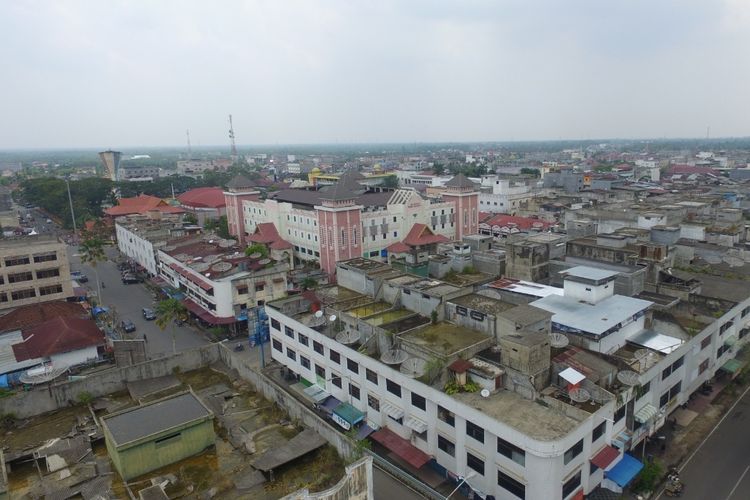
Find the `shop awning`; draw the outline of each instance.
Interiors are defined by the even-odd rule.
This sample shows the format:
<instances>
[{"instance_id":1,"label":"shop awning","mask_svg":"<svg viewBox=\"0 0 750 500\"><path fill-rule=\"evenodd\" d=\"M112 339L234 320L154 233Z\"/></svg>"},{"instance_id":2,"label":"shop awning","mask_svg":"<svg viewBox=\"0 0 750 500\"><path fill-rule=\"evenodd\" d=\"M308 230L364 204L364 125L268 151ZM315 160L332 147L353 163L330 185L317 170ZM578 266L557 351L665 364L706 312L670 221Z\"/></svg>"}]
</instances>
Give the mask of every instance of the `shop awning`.
<instances>
[{"instance_id":1,"label":"shop awning","mask_svg":"<svg viewBox=\"0 0 750 500\"><path fill-rule=\"evenodd\" d=\"M392 452L413 467L419 469L432 459L431 457L414 446L408 441L395 434L387 428L382 428L371 434L371 438Z\"/></svg>"},{"instance_id":2,"label":"shop awning","mask_svg":"<svg viewBox=\"0 0 750 500\"><path fill-rule=\"evenodd\" d=\"M724 344L725 346L730 347L734 346L737 342L737 337L733 335L724 339Z\"/></svg>"},{"instance_id":3,"label":"shop awning","mask_svg":"<svg viewBox=\"0 0 750 500\"><path fill-rule=\"evenodd\" d=\"M605 477L611 480L624 489L638 474L645 465L632 456L626 453L618 463L610 470L605 472Z\"/></svg>"},{"instance_id":4,"label":"shop awning","mask_svg":"<svg viewBox=\"0 0 750 500\"><path fill-rule=\"evenodd\" d=\"M618 458L620 454L619 450L609 445L607 445L601 450L591 459L591 463L593 464L601 469L605 469L613 462Z\"/></svg>"},{"instance_id":5,"label":"shop awning","mask_svg":"<svg viewBox=\"0 0 750 500\"><path fill-rule=\"evenodd\" d=\"M387 402L383 402L381 405L381 412L383 412L387 415L395 419L403 418L404 414L404 410L398 407Z\"/></svg>"},{"instance_id":6,"label":"shop awning","mask_svg":"<svg viewBox=\"0 0 750 500\"><path fill-rule=\"evenodd\" d=\"M194 314L207 323L216 325L227 324L231 324L236 322L235 316L227 317L218 317L212 314L190 299L185 299L183 302L189 311Z\"/></svg>"},{"instance_id":7,"label":"shop awning","mask_svg":"<svg viewBox=\"0 0 750 500\"><path fill-rule=\"evenodd\" d=\"M650 404L646 404L646 405L637 411L634 416L635 420L640 423L644 423L654 417L658 412L657 408Z\"/></svg>"},{"instance_id":8,"label":"shop awning","mask_svg":"<svg viewBox=\"0 0 750 500\"><path fill-rule=\"evenodd\" d=\"M408 427L419 433L421 433L427 430L428 426L426 423L414 417L410 416L406 421L404 425Z\"/></svg>"},{"instance_id":9,"label":"shop awning","mask_svg":"<svg viewBox=\"0 0 750 500\"><path fill-rule=\"evenodd\" d=\"M743 363L742 363L736 359L730 359L723 364L720 368L720 370L724 371L732 375L736 375L743 367Z\"/></svg>"},{"instance_id":10,"label":"shop awning","mask_svg":"<svg viewBox=\"0 0 750 500\"><path fill-rule=\"evenodd\" d=\"M356 439L360 440L364 439L376 431L370 427L366 424L363 424L363 425L359 427L357 432Z\"/></svg>"},{"instance_id":11,"label":"shop awning","mask_svg":"<svg viewBox=\"0 0 750 500\"><path fill-rule=\"evenodd\" d=\"M364 417L364 413L348 403L342 403L333 410L333 413L341 418L347 422L352 426L362 421Z\"/></svg>"},{"instance_id":12,"label":"shop awning","mask_svg":"<svg viewBox=\"0 0 750 500\"><path fill-rule=\"evenodd\" d=\"M311 385L302 391L316 403L319 403L327 399L331 395L317 385Z\"/></svg>"},{"instance_id":13,"label":"shop awning","mask_svg":"<svg viewBox=\"0 0 750 500\"><path fill-rule=\"evenodd\" d=\"M321 407L323 409L329 411L327 412L332 412L334 408L335 408L341 404L341 401L336 398L332 396L329 396L324 402Z\"/></svg>"}]
</instances>

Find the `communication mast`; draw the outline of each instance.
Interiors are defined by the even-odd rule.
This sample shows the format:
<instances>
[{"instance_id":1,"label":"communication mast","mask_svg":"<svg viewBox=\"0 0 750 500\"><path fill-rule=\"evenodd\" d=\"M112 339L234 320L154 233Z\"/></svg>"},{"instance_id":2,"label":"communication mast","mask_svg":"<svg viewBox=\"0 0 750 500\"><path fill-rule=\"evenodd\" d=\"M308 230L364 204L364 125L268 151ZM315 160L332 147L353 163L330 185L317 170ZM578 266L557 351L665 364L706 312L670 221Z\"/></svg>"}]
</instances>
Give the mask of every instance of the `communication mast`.
<instances>
[{"instance_id":1,"label":"communication mast","mask_svg":"<svg viewBox=\"0 0 750 500\"><path fill-rule=\"evenodd\" d=\"M192 153L190 137L189 129L187 130L186 131L187 140L188 154L188 160L192 160Z\"/></svg>"},{"instance_id":2,"label":"communication mast","mask_svg":"<svg viewBox=\"0 0 750 500\"><path fill-rule=\"evenodd\" d=\"M232 160L236 161L238 157L235 140L235 136L232 119L232 115L230 113L229 118L229 122L230 126L229 131L229 135L231 146L231 156Z\"/></svg>"}]
</instances>

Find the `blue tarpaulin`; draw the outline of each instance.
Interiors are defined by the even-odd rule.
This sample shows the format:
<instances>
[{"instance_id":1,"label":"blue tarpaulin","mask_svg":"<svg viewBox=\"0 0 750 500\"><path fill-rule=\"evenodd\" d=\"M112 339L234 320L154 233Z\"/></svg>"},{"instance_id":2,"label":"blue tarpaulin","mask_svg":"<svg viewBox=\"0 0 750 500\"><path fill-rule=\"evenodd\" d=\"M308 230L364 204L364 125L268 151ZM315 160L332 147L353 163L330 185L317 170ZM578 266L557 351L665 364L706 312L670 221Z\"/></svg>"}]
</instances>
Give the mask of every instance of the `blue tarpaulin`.
<instances>
[{"instance_id":1,"label":"blue tarpaulin","mask_svg":"<svg viewBox=\"0 0 750 500\"><path fill-rule=\"evenodd\" d=\"M641 470L645 466L640 461L630 455L625 453L620 461L611 469L605 472L605 476L622 488L626 487Z\"/></svg>"},{"instance_id":2,"label":"blue tarpaulin","mask_svg":"<svg viewBox=\"0 0 750 500\"><path fill-rule=\"evenodd\" d=\"M110 310L106 307L100 307L98 306L93 308L92 312L95 318L97 315L108 312Z\"/></svg>"},{"instance_id":3,"label":"blue tarpaulin","mask_svg":"<svg viewBox=\"0 0 750 500\"><path fill-rule=\"evenodd\" d=\"M8 388L10 387L8 379L8 376L5 374L1 375L0 376L0 388Z\"/></svg>"}]
</instances>

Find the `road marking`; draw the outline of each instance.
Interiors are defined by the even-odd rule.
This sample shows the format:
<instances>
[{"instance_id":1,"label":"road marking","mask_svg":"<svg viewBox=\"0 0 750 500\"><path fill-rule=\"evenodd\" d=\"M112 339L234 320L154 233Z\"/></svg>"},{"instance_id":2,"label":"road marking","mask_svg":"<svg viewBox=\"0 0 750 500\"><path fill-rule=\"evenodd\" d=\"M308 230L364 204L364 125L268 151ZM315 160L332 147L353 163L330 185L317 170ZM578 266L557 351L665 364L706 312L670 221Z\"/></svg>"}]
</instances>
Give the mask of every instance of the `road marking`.
<instances>
[{"instance_id":1,"label":"road marking","mask_svg":"<svg viewBox=\"0 0 750 500\"><path fill-rule=\"evenodd\" d=\"M748 387L724 415L716 425L693 452L689 456L678 470L678 472L682 472L683 470L691 460L697 453L716 430L723 422L727 417L750 390L750 385ZM654 500L659 500L659 499L665 491L663 487L656 496Z\"/></svg>"},{"instance_id":2,"label":"road marking","mask_svg":"<svg viewBox=\"0 0 750 500\"><path fill-rule=\"evenodd\" d=\"M732 496L738 487L750 468L750 464L745 470L727 497L727 500L729 500Z\"/></svg>"}]
</instances>

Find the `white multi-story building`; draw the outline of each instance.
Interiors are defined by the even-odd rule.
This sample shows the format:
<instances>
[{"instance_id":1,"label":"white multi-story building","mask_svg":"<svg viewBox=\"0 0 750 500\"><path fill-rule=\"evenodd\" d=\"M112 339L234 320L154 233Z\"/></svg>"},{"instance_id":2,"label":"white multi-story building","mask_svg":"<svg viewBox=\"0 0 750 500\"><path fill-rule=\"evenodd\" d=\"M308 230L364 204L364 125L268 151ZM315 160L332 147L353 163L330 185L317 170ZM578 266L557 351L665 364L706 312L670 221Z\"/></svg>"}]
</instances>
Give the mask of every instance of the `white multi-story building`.
<instances>
[{"instance_id":1,"label":"white multi-story building","mask_svg":"<svg viewBox=\"0 0 750 500\"><path fill-rule=\"evenodd\" d=\"M404 170L397 170L396 175L399 182L399 186L406 187L420 186L435 187L444 187L447 182L453 177L452 175L442 176L421 173L420 171Z\"/></svg>"},{"instance_id":2,"label":"white multi-story building","mask_svg":"<svg viewBox=\"0 0 750 500\"><path fill-rule=\"evenodd\" d=\"M494 175L487 175L482 177L481 183L482 189L479 198L480 210L485 212L506 213L513 213L520 209L521 204L533 198L535 193L531 186L524 183L512 183L507 179L500 179Z\"/></svg>"},{"instance_id":3,"label":"white multi-story building","mask_svg":"<svg viewBox=\"0 0 750 500\"><path fill-rule=\"evenodd\" d=\"M720 368L725 370L736 346L747 341L750 299L738 303L707 301L705 307L720 306L719 320L701 313L691 332L680 327L679 312L651 314L651 302L612 295L614 273L582 267L569 269L563 294L550 294L529 304L516 305L497 299L494 290L480 291L404 274L374 261L356 259L339 263L337 286L315 290L315 296L295 296L269 303L266 309L271 322L272 358L317 387L319 406L330 411L333 420L346 429L356 423L336 413L336 405L349 403L372 430L372 440L389 447L415 470L426 466L450 478L462 476L473 490L500 498L559 500L581 498L599 485L619 492L637 472L638 459L626 453L663 424L668 414ZM690 304L691 311L701 311L697 300ZM431 311L438 311L438 318L423 317Z\"/></svg>"},{"instance_id":4,"label":"white multi-story building","mask_svg":"<svg viewBox=\"0 0 750 500\"><path fill-rule=\"evenodd\" d=\"M198 226L182 223L183 215L166 216L155 219L145 215L131 215L117 218L115 222L116 235L118 247L121 253L134 261L146 270L150 276L156 276L158 272L158 250L166 245L167 241L193 234L200 233L202 229Z\"/></svg>"}]
</instances>

